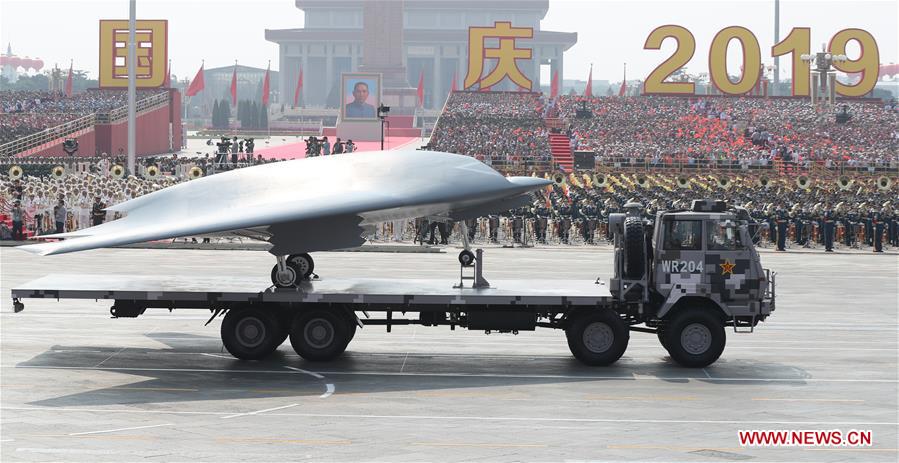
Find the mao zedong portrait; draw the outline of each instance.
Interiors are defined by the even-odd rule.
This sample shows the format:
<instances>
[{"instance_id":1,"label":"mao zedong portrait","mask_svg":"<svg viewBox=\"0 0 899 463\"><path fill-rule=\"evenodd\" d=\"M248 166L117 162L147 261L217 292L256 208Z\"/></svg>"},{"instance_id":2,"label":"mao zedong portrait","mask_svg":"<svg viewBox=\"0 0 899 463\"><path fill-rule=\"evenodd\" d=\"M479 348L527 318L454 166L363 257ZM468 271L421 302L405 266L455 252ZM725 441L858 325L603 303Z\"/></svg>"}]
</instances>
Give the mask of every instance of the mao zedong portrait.
<instances>
[{"instance_id":1,"label":"mao zedong portrait","mask_svg":"<svg viewBox=\"0 0 899 463\"><path fill-rule=\"evenodd\" d=\"M373 105L365 103L369 96L369 87L367 83L359 81L353 87L353 93L354 100L350 103L346 104L345 109L345 117L350 118L375 118L375 109Z\"/></svg>"}]
</instances>

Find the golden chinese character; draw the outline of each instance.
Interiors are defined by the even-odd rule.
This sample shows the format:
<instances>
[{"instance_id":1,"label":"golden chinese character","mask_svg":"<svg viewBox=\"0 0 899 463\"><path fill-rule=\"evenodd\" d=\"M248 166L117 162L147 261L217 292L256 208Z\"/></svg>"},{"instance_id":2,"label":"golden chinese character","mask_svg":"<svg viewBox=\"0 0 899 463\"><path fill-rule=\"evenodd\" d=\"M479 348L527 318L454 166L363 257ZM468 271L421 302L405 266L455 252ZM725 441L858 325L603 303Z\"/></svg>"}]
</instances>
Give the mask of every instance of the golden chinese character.
<instances>
[{"instance_id":1,"label":"golden chinese character","mask_svg":"<svg viewBox=\"0 0 899 463\"><path fill-rule=\"evenodd\" d=\"M507 77L518 86L530 90L533 82L518 69L516 59L531 59L533 51L529 48L515 48L515 40L519 38L533 38L533 29L525 27L513 28L510 22L495 22L493 27L470 27L469 32L469 56L468 71L464 83L464 88L469 88L478 82L481 88L488 88L498 83ZM484 63L486 59L496 59L496 66L487 76L482 78L484 70ZM498 38L499 46L495 48L485 48L485 42L487 38Z\"/></svg>"},{"instance_id":2,"label":"golden chinese character","mask_svg":"<svg viewBox=\"0 0 899 463\"><path fill-rule=\"evenodd\" d=\"M135 35L135 48L136 60L135 77L139 88L159 87L164 83L167 70L167 22L163 20L137 20ZM127 62L128 58L128 20L100 20L100 64L99 83L101 88L118 87L126 87L128 78Z\"/></svg>"}]
</instances>

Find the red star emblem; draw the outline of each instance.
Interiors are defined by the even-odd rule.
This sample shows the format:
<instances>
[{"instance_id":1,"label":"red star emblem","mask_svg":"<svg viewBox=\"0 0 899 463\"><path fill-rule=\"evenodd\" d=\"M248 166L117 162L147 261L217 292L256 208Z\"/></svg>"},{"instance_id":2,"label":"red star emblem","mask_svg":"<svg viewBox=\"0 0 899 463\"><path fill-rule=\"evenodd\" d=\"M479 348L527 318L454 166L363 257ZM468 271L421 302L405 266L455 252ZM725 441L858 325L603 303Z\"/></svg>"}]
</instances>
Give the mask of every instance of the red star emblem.
<instances>
[{"instance_id":1,"label":"red star emblem","mask_svg":"<svg viewBox=\"0 0 899 463\"><path fill-rule=\"evenodd\" d=\"M731 262L727 261L723 263L718 265L722 268L722 275L729 274L733 274L733 270L735 266L735 264Z\"/></svg>"}]
</instances>

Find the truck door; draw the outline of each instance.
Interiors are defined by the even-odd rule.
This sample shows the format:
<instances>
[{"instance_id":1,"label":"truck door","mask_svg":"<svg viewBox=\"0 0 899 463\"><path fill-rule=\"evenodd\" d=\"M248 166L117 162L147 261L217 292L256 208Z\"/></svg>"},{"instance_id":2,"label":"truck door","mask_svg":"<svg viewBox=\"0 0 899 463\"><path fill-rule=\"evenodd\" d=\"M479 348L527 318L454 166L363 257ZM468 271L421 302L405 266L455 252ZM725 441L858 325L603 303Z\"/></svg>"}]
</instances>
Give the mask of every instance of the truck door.
<instances>
[{"instance_id":1,"label":"truck door","mask_svg":"<svg viewBox=\"0 0 899 463\"><path fill-rule=\"evenodd\" d=\"M754 259L751 243L747 241L747 236L736 221L728 219L714 219L705 221L706 235L706 266L710 267L705 273L711 293L716 295L723 302L741 304L758 298L760 270L757 259Z\"/></svg>"},{"instance_id":2,"label":"truck door","mask_svg":"<svg viewBox=\"0 0 899 463\"><path fill-rule=\"evenodd\" d=\"M674 214L662 217L662 226L660 238L656 244L658 249L655 264L655 280L656 290L668 300L676 299L683 295L694 295L701 294L702 287L705 282L703 276L706 265L703 254L703 219L682 217Z\"/></svg>"}]
</instances>

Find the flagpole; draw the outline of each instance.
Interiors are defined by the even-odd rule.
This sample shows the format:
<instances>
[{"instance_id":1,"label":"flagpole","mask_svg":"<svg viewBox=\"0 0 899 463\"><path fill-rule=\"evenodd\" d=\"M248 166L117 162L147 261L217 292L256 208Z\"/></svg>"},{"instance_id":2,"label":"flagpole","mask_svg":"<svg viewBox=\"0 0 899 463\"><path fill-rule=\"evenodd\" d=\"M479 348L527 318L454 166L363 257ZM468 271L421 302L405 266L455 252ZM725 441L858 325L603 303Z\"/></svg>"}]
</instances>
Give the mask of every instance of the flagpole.
<instances>
[{"instance_id":1,"label":"flagpole","mask_svg":"<svg viewBox=\"0 0 899 463\"><path fill-rule=\"evenodd\" d=\"M136 38L136 0L129 0L129 21L128 44L127 70L128 74L128 119L127 142L128 149L127 154L127 172L133 176L135 172L136 146Z\"/></svg>"}]
</instances>

